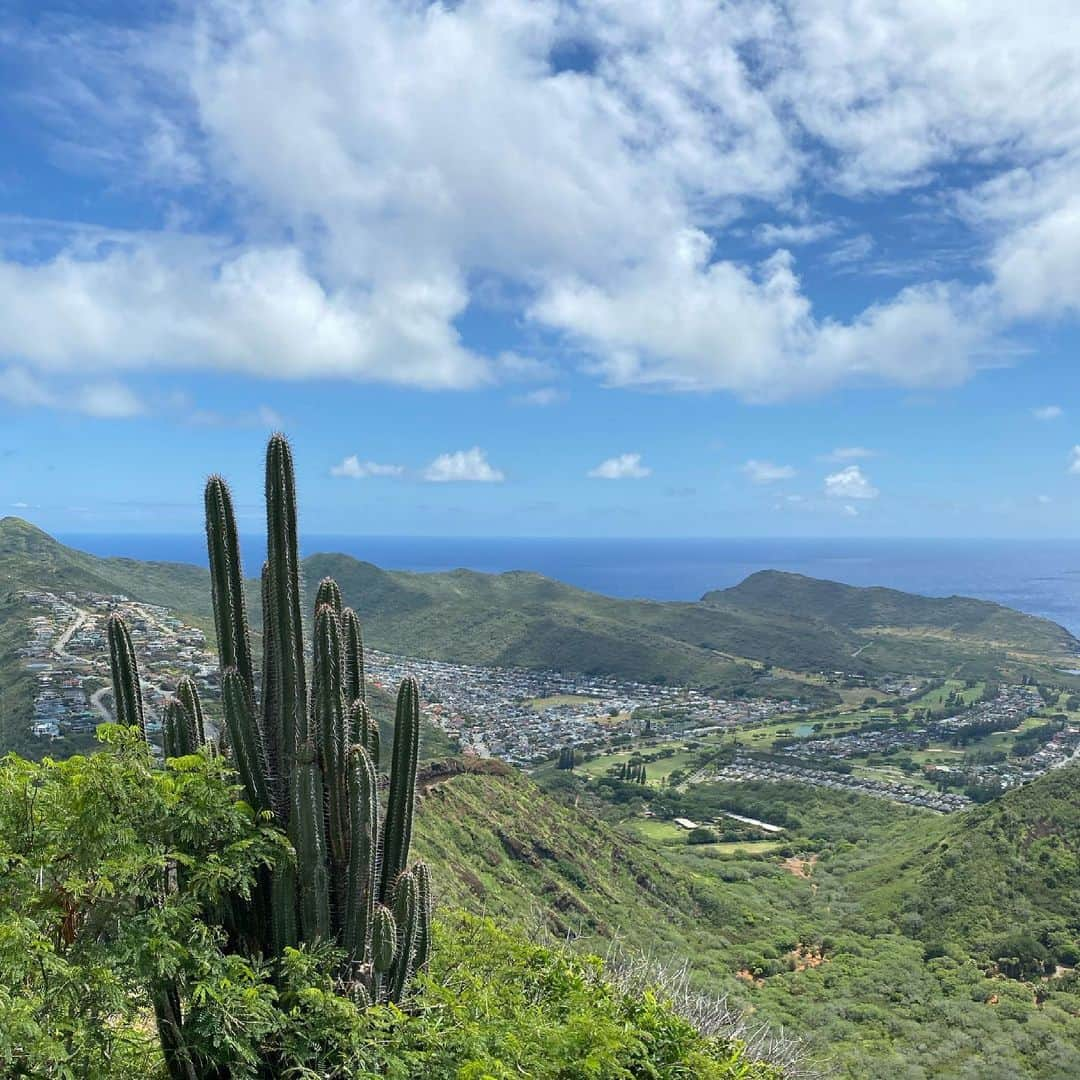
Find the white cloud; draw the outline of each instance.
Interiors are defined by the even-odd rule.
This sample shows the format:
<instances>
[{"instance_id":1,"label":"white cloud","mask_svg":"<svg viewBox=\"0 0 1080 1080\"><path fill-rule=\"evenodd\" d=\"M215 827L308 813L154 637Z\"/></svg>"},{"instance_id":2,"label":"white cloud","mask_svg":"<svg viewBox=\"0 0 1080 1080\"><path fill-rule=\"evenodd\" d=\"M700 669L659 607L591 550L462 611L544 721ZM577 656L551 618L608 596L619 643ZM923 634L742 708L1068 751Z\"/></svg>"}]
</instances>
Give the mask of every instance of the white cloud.
<instances>
[{"instance_id":1,"label":"white cloud","mask_svg":"<svg viewBox=\"0 0 1080 1080\"><path fill-rule=\"evenodd\" d=\"M1038 407L1031 410L1032 414L1037 420L1044 421L1048 421L1060 418L1063 414L1063 409L1057 405L1045 405L1047 406Z\"/></svg>"},{"instance_id":2,"label":"white cloud","mask_svg":"<svg viewBox=\"0 0 1080 1080\"><path fill-rule=\"evenodd\" d=\"M461 347L449 322L463 311L468 295L453 273L410 276L381 282L377 296L361 287L329 290L311 273L301 252L293 247L221 251L209 242L158 238L94 246L91 258L64 253L38 266L0 262L0 351L18 356L42 370L73 371L141 368L209 368L288 378L319 376L355 377L427 387L472 386L487 379L487 364Z\"/></svg>"},{"instance_id":3,"label":"white cloud","mask_svg":"<svg viewBox=\"0 0 1080 1080\"><path fill-rule=\"evenodd\" d=\"M55 404L55 396L39 380L24 369L13 367L0 371L0 399L18 407L49 406Z\"/></svg>"},{"instance_id":4,"label":"white cloud","mask_svg":"<svg viewBox=\"0 0 1080 1080\"><path fill-rule=\"evenodd\" d=\"M904 386L949 385L963 380L989 350L989 325L982 295L940 284L908 287L888 302L872 305L849 323L816 319L787 252L771 256L752 272L732 262L710 261L715 243L699 230L681 233L661 261L641 264L601 285L568 278L553 284L532 308L532 318L563 329L594 357L593 367L612 385L689 390L729 390L763 402L842 383L884 379Z\"/></svg>"},{"instance_id":5,"label":"white cloud","mask_svg":"<svg viewBox=\"0 0 1080 1080\"><path fill-rule=\"evenodd\" d=\"M877 451L861 446L836 447L830 453L823 455L822 460L839 462L871 458L877 456Z\"/></svg>"},{"instance_id":6,"label":"white cloud","mask_svg":"<svg viewBox=\"0 0 1080 1080\"><path fill-rule=\"evenodd\" d=\"M429 482L501 482L504 478L504 474L490 465L484 451L478 447L440 455L433 460L424 471L423 478Z\"/></svg>"},{"instance_id":7,"label":"white cloud","mask_svg":"<svg viewBox=\"0 0 1080 1080\"><path fill-rule=\"evenodd\" d=\"M875 246L873 238L867 234L861 234L839 242L823 259L828 265L838 268L845 268L852 267L865 261L873 251Z\"/></svg>"},{"instance_id":8,"label":"white cloud","mask_svg":"<svg viewBox=\"0 0 1080 1080\"><path fill-rule=\"evenodd\" d=\"M497 366L501 375L511 379L540 381L552 378L557 375L557 368L549 362L532 357L519 354L512 351L506 351L499 354L497 358Z\"/></svg>"},{"instance_id":9,"label":"white cloud","mask_svg":"<svg viewBox=\"0 0 1080 1080\"><path fill-rule=\"evenodd\" d=\"M1068 473L1080 475L1080 444L1074 446L1070 452L1068 469Z\"/></svg>"},{"instance_id":10,"label":"white cloud","mask_svg":"<svg viewBox=\"0 0 1080 1080\"><path fill-rule=\"evenodd\" d=\"M549 406L565 400L567 394L563 391L554 387L543 387L525 393L514 398L515 402L519 404L541 407Z\"/></svg>"},{"instance_id":11,"label":"white cloud","mask_svg":"<svg viewBox=\"0 0 1080 1080\"><path fill-rule=\"evenodd\" d=\"M126 418L140 415L144 410L142 403L130 389L118 383L105 383L89 384L79 389L76 395L74 403L77 410L98 418Z\"/></svg>"},{"instance_id":12,"label":"white cloud","mask_svg":"<svg viewBox=\"0 0 1080 1080\"><path fill-rule=\"evenodd\" d=\"M499 378L551 378L550 364L510 354L487 359L464 344L456 326L468 309L486 304L563 334L610 385L730 391L758 401L875 381L905 386L952 385L1003 354L1002 340L1016 321L1080 311L1080 59L1073 44L1074 0L1044 0L1033 17L1006 0L960 3L822 0L777 5L766 0L675 0L665 5L549 0L462 0L452 5L290 0L268 5L203 0L190 22L81 34L46 24L18 43L38 84L20 98L54 139L57 158L119 184L183 194L173 204L197 207L208 192L226 192L236 220L225 233L201 235L201 220L174 213L166 229L122 236L86 229L55 239L24 262L6 245L0 267L0 352L21 368L92 375L145 368L214 369L283 378L348 378L430 388L472 387ZM928 186L924 205L959 214L988 258L982 285L920 278L841 321L814 307L788 251L746 263L744 238L779 248L821 241L841 226L820 218L812 197L837 190L867 199L916 185ZM561 71L552 58L570 42L596 57L584 70ZM833 262L865 258L873 242L858 235L832 251ZM990 178L974 192L954 191L974 169ZM215 197L205 221L222 217Z\"/></svg>"},{"instance_id":13,"label":"white cloud","mask_svg":"<svg viewBox=\"0 0 1080 1080\"><path fill-rule=\"evenodd\" d=\"M610 480L633 479L641 479L651 475L651 469L642 464L642 455L638 453L626 453L607 459L587 473L590 478Z\"/></svg>"},{"instance_id":14,"label":"white cloud","mask_svg":"<svg viewBox=\"0 0 1080 1080\"><path fill-rule=\"evenodd\" d=\"M849 504L845 504L842 508L843 514L848 517L856 517L860 515L857 508Z\"/></svg>"},{"instance_id":15,"label":"white cloud","mask_svg":"<svg viewBox=\"0 0 1080 1080\"><path fill-rule=\"evenodd\" d=\"M796 475L796 471L793 467L754 459L750 459L741 467L743 472L756 484L768 484L792 478Z\"/></svg>"},{"instance_id":16,"label":"white cloud","mask_svg":"<svg viewBox=\"0 0 1080 1080\"><path fill-rule=\"evenodd\" d=\"M776 247L794 246L815 243L836 233L837 227L834 223L823 221L824 222L803 223L765 224L758 227L754 233L755 238L761 245Z\"/></svg>"},{"instance_id":17,"label":"white cloud","mask_svg":"<svg viewBox=\"0 0 1080 1080\"><path fill-rule=\"evenodd\" d=\"M134 417L146 411L143 402L128 387L116 382L96 382L57 386L49 383L24 369L11 367L0 371L0 400L20 408L45 407L77 412L102 419L117 419Z\"/></svg>"},{"instance_id":18,"label":"white cloud","mask_svg":"<svg viewBox=\"0 0 1080 1080\"><path fill-rule=\"evenodd\" d=\"M858 465L851 465L827 476L824 483L825 493L828 497L863 500L876 499L880 492L874 487Z\"/></svg>"},{"instance_id":19,"label":"white cloud","mask_svg":"<svg viewBox=\"0 0 1080 1080\"><path fill-rule=\"evenodd\" d=\"M368 461L361 462L357 455L349 455L340 463L331 467L330 474L336 477L346 477L356 479L362 479L376 477L400 477L404 472L404 466L392 464L384 464Z\"/></svg>"}]
</instances>

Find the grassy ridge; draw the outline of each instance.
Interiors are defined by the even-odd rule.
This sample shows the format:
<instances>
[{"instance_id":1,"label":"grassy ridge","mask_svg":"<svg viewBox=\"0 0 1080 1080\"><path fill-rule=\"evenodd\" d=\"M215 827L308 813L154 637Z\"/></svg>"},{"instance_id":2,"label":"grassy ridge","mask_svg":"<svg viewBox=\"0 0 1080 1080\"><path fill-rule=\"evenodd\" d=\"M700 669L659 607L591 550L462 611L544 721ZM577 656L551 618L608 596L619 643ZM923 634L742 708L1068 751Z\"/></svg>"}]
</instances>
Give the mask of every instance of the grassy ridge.
<instances>
[{"instance_id":1,"label":"grassy ridge","mask_svg":"<svg viewBox=\"0 0 1080 1080\"><path fill-rule=\"evenodd\" d=\"M422 799L414 845L433 864L441 903L489 913L530 930L575 938L603 953L612 940L673 964L690 957L697 985L722 994L807 1041L828 1075L875 1080L1015 1080L1071 1077L1080 1069L1080 986L1068 976L1047 982L1005 978L968 953L963 906L972 893L959 878L940 883L926 858L947 838L974 854L983 849L988 898L993 895L994 861L1011 847L1008 834L997 848L985 849L985 810L948 819L858 796L785 784L702 785L692 796L702 818L721 807L789 824L783 849L754 857L727 853L723 847L650 843L634 826L601 821L570 790L570 803L547 794L518 773L499 771L447 777ZM959 893L952 924L935 929L936 948L923 941L920 905L951 888ZM1060 917L1041 907L1040 893L1016 886L1027 898L1001 915L1016 920L1027 902L1031 926ZM1058 814L1059 807L1039 796L1046 810ZM1016 872L1006 861L998 873ZM785 862L792 849L802 857Z\"/></svg>"},{"instance_id":2,"label":"grassy ridge","mask_svg":"<svg viewBox=\"0 0 1080 1080\"><path fill-rule=\"evenodd\" d=\"M463 571L426 574L385 571L344 554L317 554L304 559L305 578L310 584L328 575L337 578L347 600L362 613L369 644L388 651L475 664L554 668L757 694L828 697L828 692L795 679L774 677L761 666L770 664L792 671L842 670L867 674L1040 669L1067 659L1080 649L1080 644L1058 625L985 602L957 598L933 599L882 589L859 589L771 571L755 574L733 589L710 593L698 603L640 601L604 597L524 571L494 575ZM166 605L202 623L208 617L209 599L206 571L189 565L98 558L67 548L18 518L0 520L0 591L35 585L115 592ZM258 588L248 587L249 604L257 608Z\"/></svg>"}]
</instances>

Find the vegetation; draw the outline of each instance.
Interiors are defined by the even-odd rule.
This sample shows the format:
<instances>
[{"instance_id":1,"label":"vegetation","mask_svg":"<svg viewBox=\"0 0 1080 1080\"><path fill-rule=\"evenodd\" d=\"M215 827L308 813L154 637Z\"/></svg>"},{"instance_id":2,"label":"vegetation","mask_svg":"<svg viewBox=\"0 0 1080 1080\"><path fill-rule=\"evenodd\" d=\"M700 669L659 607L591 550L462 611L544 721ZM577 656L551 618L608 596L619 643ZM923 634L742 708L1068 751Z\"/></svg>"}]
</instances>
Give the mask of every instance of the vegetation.
<instances>
[{"instance_id":1,"label":"vegetation","mask_svg":"<svg viewBox=\"0 0 1080 1080\"><path fill-rule=\"evenodd\" d=\"M410 864L420 732L418 685L406 678L398 694L385 815L379 814L380 729L367 710L361 625L331 578L322 580L315 595L310 683L301 616L294 480L289 444L275 435L267 452L268 557L262 574L263 673L256 677L232 498L219 476L207 483L206 504L214 621L220 658L224 725L220 739L210 738L195 682L183 677L163 713L165 767L157 767L147 735L138 659L123 619L112 615L107 628L116 725L101 727L105 752L36 764L12 754L0 762L0 1063L7 1076L161 1076L182 1080L281 1076L538 1076L776 1078L783 1074L771 1064L753 1060L734 1036L695 1026L645 988L630 994L606 980L600 962L523 942L487 923L459 917L454 961L429 971L433 937L431 880L425 863Z\"/></svg>"},{"instance_id":2,"label":"vegetation","mask_svg":"<svg viewBox=\"0 0 1080 1080\"><path fill-rule=\"evenodd\" d=\"M211 477L205 490L206 523L225 722L223 746L240 776L249 806L287 831L296 860L280 860L256 875L247 897L225 896L224 924L234 951L268 967L270 978L279 981L289 948L334 946L333 972L343 992L360 1002L401 1001L411 979L429 963L431 942L431 884L426 865L408 866L419 741L419 689L414 679L404 680L398 696L388 803L380 828L377 777L380 736L368 713L361 630L355 611L343 607L336 583L324 578L316 592L312 680L306 679L301 616L294 469L285 437L272 437L266 459L268 557L262 572L263 670L257 697L237 531L230 492L221 477ZM216 1060L187 1035L193 1016L185 1011L178 983L163 975L150 992L169 1076L182 1080L212 1073ZM124 622L114 614L107 623L114 704L118 724L147 738L137 658ZM205 722L194 681L183 679L164 713L164 746L187 756L205 745ZM183 892L184 878L178 874L172 886Z\"/></svg>"},{"instance_id":3,"label":"vegetation","mask_svg":"<svg viewBox=\"0 0 1080 1080\"><path fill-rule=\"evenodd\" d=\"M262 870L288 856L288 840L243 801L226 758L206 751L157 765L137 732L104 726L105 752L38 764L10 755L0 761L0 1073L6 1076L148 1078L168 1075L150 1017L163 980L174 986L185 1016L184 1035L198 1077L249 1078L271 1076L431 1078L702 1077L718 1080L779 1080L794 1048L782 1044L754 1049L771 1061L758 1061L737 1038L738 1018L693 1024L673 1010L666 995L628 984L618 969L557 946L540 946L488 920L450 913L435 927L431 973L418 975L408 1006L366 1004L345 993L334 974L342 955L329 941L286 948L279 971L231 949L229 935L214 917L231 898L253 896Z\"/></svg>"}]
</instances>

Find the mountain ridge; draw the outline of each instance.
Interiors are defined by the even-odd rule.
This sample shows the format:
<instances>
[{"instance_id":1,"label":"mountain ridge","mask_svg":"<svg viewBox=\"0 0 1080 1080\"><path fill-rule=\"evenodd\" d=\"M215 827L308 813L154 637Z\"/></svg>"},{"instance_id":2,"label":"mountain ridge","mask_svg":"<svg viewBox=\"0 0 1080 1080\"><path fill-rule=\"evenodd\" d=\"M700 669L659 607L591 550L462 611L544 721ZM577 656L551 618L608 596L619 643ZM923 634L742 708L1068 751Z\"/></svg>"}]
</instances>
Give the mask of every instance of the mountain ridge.
<instances>
[{"instance_id":1,"label":"mountain ridge","mask_svg":"<svg viewBox=\"0 0 1080 1080\"><path fill-rule=\"evenodd\" d=\"M488 574L465 569L434 573L386 570L343 553L315 553L302 560L308 588L324 576L336 577L347 601L360 611L370 645L385 651L461 663L555 669L653 682L668 682L751 696L804 696L823 702L829 693L797 676L834 669L862 676L959 672L981 678L992 672L1018 677L1077 656L1080 642L1058 624L980 599L927 597L888 589L850 586L771 570L759 571L730 589L708 591L699 601L662 601L612 598L527 571ZM68 547L20 518L0 518L0 589L37 586L126 593L139 600L162 604L205 624L209 614L208 572L189 564L95 557ZM257 613L259 591L252 582L247 591L253 614Z\"/></svg>"}]
</instances>

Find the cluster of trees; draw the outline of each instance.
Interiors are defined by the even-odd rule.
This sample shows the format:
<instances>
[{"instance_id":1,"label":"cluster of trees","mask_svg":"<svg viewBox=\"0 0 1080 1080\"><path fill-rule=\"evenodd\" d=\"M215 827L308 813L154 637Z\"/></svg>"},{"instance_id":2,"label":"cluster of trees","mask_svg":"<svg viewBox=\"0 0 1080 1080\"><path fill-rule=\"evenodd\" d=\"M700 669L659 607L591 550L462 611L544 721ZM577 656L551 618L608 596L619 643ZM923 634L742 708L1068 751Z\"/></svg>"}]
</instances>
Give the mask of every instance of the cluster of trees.
<instances>
[{"instance_id":1,"label":"cluster of trees","mask_svg":"<svg viewBox=\"0 0 1080 1080\"><path fill-rule=\"evenodd\" d=\"M560 749L557 760L556 768L560 770L573 770L576 764L574 748L567 746Z\"/></svg>"},{"instance_id":2,"label":"cluster of trees","mask_svg":"<svg viewBox=\"0 0 1080 1080\"><path fill-rule=\"evenodd\" d=\"M615 777L625 783L630 783L642 785L646 784L647 780L647 772L645 763L637 763L623 762L616 768Z\"/></svg>"}]
</instances>

